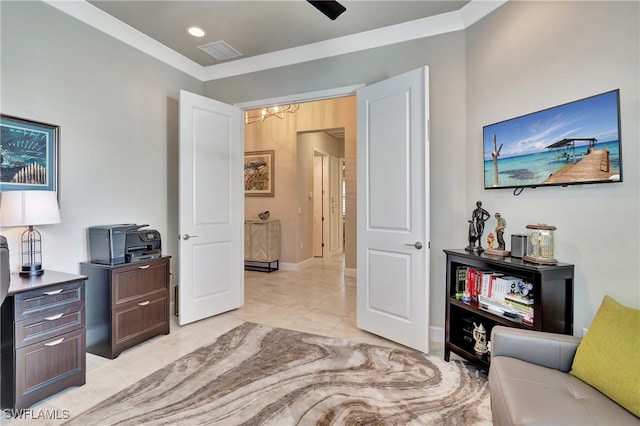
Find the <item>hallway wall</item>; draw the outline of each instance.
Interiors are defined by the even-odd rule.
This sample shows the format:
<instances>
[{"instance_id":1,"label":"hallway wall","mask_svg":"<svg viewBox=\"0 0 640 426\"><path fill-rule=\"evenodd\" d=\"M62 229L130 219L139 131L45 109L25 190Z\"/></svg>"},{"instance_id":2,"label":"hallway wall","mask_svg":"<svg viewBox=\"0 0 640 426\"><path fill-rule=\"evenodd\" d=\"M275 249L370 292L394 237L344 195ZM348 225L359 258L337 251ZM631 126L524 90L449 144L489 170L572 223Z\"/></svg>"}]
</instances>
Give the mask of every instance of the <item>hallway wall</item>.
<instances>
[{"instance_id":1,"label":"hallway wall","mask_svg":"<svg viewBox=\"0 0 640 426\"><path fill-rule=\"evenodd\" d=\"M281 262L284 268L294 268L313 258L313 233L310 231L313 205L307 194L312 190L312 167L299 162L298 149L298 134L304 139L307 132L339 128L345 128L344 156L346 163L347 198L346 205L347 210L345 256L348 269L349 262L355 266L356 228L355 224L356 210L355 185L356 114L355 97L346 97L300 104L300 110L293 114L287 114L284 119L270 118L264 121L245 125L245 151L275 150L275 197L245 197L245 219L255 219L260 211L269 210L271 219L280 219L282 231ZM312 161L311 153L308 162Z\"/></svg>"}]
</instances>

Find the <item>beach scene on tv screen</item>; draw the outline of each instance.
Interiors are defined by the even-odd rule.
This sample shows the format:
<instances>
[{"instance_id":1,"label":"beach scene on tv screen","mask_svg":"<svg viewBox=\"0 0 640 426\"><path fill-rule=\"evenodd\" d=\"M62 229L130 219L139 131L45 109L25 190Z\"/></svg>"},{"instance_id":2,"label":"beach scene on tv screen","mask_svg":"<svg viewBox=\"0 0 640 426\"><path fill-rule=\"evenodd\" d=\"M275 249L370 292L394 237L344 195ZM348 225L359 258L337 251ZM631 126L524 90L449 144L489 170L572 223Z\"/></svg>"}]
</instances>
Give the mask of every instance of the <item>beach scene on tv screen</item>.
<instances>
[{"instance_id":1,"label":"beach scene on tv screen","mask_svg":"<svg viewBox=\"0 0 640 426\"><path fill-rule=\"evenodd\" d=\"M574 184L582 182L620 181L620 149L618 91L612 91L483 127L484 159L484 183L487 188Z\"/></svg>"}]
</instances>

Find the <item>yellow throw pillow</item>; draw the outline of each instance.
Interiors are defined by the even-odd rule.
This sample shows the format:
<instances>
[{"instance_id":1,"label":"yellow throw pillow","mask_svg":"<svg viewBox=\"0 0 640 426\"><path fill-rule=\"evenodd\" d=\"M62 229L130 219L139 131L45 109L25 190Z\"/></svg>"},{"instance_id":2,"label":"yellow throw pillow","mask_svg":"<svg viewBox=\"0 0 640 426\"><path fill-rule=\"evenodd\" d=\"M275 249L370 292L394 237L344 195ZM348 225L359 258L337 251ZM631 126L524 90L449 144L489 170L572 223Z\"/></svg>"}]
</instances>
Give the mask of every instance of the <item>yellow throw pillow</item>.
<instances>
[{"instance_id":1,"label":"yellow throw pillow","mask_svg":"<svg viewBox=\"0 0 640 426\"><path fill-rule=\"evenodd\" d=\"M640 418L640 310L622 305L609 296L605 296L601 305L586 335L579 344L570 373L592 386Z\"/></svg>"}]
</instances>

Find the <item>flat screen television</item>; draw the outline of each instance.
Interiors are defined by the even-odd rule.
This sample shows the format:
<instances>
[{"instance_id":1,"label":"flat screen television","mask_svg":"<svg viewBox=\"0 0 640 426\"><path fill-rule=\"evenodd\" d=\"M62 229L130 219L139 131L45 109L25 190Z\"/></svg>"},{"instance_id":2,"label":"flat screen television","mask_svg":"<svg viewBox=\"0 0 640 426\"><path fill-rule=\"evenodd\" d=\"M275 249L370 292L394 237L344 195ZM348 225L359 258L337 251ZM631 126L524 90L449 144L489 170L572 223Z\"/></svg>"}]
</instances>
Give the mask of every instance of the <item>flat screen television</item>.
<instances>
[{"instance_id":1,"label":"flat screen television","mask_svg":"<svg viewBox=\"0 0 640 426\"><path fill-rule=\"evenodd\" d=\"M619 89L603 93L483 127L484 189L516 188L531 188L556 185L563 186L581 184L622 182L622 163Z\"/></svg>"}]
</instances>

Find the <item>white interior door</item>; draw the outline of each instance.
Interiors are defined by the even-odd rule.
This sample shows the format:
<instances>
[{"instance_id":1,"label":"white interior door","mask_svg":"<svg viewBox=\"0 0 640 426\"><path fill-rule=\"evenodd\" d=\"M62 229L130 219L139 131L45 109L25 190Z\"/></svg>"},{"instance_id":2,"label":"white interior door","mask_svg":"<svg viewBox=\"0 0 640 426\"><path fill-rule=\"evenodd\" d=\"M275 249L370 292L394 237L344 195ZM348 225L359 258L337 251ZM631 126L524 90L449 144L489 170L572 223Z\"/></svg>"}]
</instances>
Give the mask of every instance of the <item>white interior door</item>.
<instances>
[{"instance_id":1,"label":"white interior door","mask_svg":"<svg viewBox=\"0 0 640 426\"><path fill-rule=\"evenodd\" d=\"M244 141L243 136L242 113L239 108L182 90L180 94L179 169L179 228L180 238L179 249L178 290L179 324L182 325L243 306L244 286L243 225L244 221L243 160Z\"/></svg>"},{"instance_id":2,"label":"white interior door","mask_svg":"<svg viewBox=\"0 0 640 426\"><path fill-rule=\"evenodd\" d=\"M357 90L357 150L358 154L357 173L357 248L357 327L424 352L428 352L429 338L429 225L428 98L428 68L421 68Z\"/></svg>"}]
</instances>

